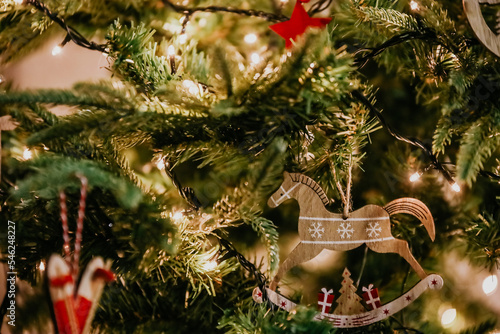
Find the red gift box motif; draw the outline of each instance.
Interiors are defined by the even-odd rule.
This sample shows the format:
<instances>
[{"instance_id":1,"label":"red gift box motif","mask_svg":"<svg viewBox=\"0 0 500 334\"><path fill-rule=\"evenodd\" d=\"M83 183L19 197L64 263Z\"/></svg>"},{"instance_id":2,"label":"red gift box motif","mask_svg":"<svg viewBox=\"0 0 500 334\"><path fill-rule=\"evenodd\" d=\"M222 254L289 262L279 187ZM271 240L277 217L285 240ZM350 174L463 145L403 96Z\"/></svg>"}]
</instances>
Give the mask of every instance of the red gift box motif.
<instances>
[{"instance_id":1,"label":"red gift box motif","mask_svg":"<svg viewBox=\"0 0 500 334\"><path fill-rule=\"evenodd\" d=\"M321 291L324 293L318 293L318 308L319 310L322 314L326 314L330 313L331 307L334 299L333 290L333 289L328 290L328 292L326 288L322 288Z\"/></svg>"},{"instance_id":2,"label":"red gift box motif","mask_svg":"<svg viewBox=\"0 0 500 334\"><path fill-rule=\"evenodd\" d=\"M368 288L364 287L363 286L362 291L366 291L363 294L363 298L368 306L373 310L381 307L382 305L381 306L378 290L377 288L373 289L373 284L369 284Z\"/></svg>"}]
</instances>

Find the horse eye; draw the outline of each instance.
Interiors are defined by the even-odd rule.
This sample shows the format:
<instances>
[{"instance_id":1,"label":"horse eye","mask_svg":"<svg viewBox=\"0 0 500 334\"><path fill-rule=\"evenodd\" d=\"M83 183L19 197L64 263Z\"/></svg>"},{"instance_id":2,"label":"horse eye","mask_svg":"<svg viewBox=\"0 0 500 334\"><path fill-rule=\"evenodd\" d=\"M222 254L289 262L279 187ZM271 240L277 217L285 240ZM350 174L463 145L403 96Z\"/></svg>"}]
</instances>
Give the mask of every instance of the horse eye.
<instances>
[{"instance_id":1,"label":"horse eye","mask_svg":"<svg viewBox=\"0 0 500 334\"><path fill-rule=\"evenodd\" d=\"M280 193L280 196L283 196L283 193Z\"/></svg>"}]
</instances>

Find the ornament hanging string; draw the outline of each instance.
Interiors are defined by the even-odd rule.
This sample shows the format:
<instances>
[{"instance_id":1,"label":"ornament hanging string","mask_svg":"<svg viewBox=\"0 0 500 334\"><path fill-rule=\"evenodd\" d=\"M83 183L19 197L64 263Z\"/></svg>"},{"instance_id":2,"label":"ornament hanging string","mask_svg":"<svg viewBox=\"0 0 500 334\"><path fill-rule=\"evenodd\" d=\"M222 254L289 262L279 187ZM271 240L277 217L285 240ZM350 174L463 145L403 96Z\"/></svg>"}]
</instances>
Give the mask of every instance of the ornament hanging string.
<instances>
[{"instance_id":1,"label":"ornament hanging string","mask_svg":"<svg viewBox=\"0 0 500 334\"><path fill-rule=\"evenodd\" d=\"M68 223L67 213L66 196L63 190L59 194L61 213L61 218L63 230L63 239L64 243L63 247L65 254L65 258L72 270L73 281L75 281L78 276L79 266L79 260L81 249L83 223L85 215L86 199L87 195L88 181L86 177L82 175L77 175L81 182L80 197L78 215L76 224L77 226L75 237L75 242L73 258L71 262L70 247L70 243Z\"/></svg>"}]
</instances>

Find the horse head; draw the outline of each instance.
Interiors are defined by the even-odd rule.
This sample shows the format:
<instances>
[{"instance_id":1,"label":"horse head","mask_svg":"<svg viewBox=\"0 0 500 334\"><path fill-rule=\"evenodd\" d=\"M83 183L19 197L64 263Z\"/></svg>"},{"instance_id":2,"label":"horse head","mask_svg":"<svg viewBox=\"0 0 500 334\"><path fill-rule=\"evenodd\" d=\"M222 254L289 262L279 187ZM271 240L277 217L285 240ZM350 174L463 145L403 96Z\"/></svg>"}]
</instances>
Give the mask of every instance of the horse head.
<instances>
[{"instance_id":1,"label":"horse head","mask_svg":"<svg viewBox=\"0 0 500 334\"><path fill-rule=\"evenodd\" d=\"M283 175L284 175L284 180L280 187L276 192L272 194L267 203L269 207L274 208L278 206L285 201L294 197L291 196L292 192L296 188L297 184L293 181L289 173L285 171Z\"/></svg>"}]
</instances>

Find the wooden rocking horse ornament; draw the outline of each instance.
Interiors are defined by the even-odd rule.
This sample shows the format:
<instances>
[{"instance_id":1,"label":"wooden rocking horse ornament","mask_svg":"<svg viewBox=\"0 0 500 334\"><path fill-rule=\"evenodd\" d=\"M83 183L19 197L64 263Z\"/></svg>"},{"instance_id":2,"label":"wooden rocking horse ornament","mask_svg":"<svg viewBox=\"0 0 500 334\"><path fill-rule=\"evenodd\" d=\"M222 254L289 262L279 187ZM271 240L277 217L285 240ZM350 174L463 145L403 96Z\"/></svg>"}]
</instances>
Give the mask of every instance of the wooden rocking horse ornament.
<instances>
[{"instance_id":1,"label":"wooden rocking horse ornament","mask_svg":"<svg viewBox=\"0 0 500 334\"><path fill-rule=\"evenodd\" d=\"M381 253L398 253L408 262L422 280L427 277L426 273L410 252L407 242L393 237L391 233L390 215L401 213L406 213L417 217L423 224L432 240L435 238L435 230L433 218L427 206L419 200L411 198L402 198L392 201L383 207L375 205L367 205L360 209L353 212L345 219L339 214L332 213L325 208L329 201L323 189L314 181L305 175L284 172L284 181L281 185L279 190L272 195L268 202L269 207L276 207L288 199L294 198L299 203L300 211L298 230L301 241L280 266L270 285L270 290L275 290L279 281L286 272L294 266L312 259L318 255L323 249L347 251L365 244L373 251Z\"/></svg>"},{"instance_id":2,"label":"wooden rocking horse ornament","mask_svg":"<svg viewBox=\"0 0 500 334\"><path fill-rule=\"evenodd\" d=\"M466 15L473 30L477 37L482 43L485 46L492 52L500 58L500 36L498 35L490 29L482 14L480 4L495 5L500 5L500 0L463 0L463 4Z\"/></svg>"}]
</instances>

